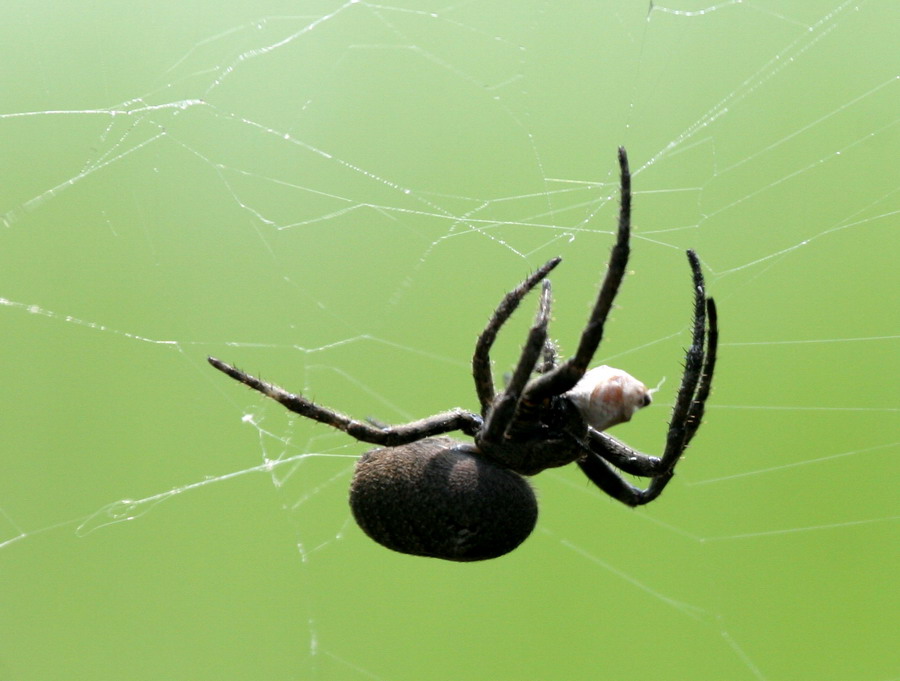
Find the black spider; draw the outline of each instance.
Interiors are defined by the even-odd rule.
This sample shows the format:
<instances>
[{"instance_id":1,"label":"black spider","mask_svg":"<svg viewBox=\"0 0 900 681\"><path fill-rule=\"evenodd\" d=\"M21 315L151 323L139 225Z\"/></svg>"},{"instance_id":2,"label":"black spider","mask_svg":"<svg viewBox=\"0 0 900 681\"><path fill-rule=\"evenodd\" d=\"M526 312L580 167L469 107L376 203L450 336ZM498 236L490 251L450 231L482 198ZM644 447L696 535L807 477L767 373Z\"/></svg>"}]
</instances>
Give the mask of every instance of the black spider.
<instances>
[{"instance_id":1,"label":"black spider","mask_svg":"<svg viewBox=\"0 0 900 681\"><path fill-rule=\"evenodd\" d=\"M537 503L530 484L522 477L576 461L588 478L608 495L632 507L655 500L672 477L679 458L698 430L712 382L718 336L715 304L706 294L699 260L693 251L687 250L694 287L693 335L661 458L640 453L601 431L630 419L634 411L651 403L650 390L625 372L603 366L587 370L600 342L605 322L626 270L629 252L631 193L626 150L620 147L621 197L617 237L600 290L574 356L560 363L547 333L551 299L549 273L561 260L553 258L503 298L477 341L473 360L473 373L482 415L458 408L396 427L363 422L318 405L210 357L209 362L220 371L275 400L300 415L340 429L356 439L381 446L364 454L358 461L350 492L350 506L359 525L374 541L399 552L458 561L472 561L498 557L516 548L532 531L537 519ZM543 281L537 314L509 383L499 395L495 394L489 352L498 332L528 292ZM647 489L640 489L624 479L617 469L629 474L651 478ZM473 438L472 444L439 435L458 430Z\"/></svg>"}]
</instances>

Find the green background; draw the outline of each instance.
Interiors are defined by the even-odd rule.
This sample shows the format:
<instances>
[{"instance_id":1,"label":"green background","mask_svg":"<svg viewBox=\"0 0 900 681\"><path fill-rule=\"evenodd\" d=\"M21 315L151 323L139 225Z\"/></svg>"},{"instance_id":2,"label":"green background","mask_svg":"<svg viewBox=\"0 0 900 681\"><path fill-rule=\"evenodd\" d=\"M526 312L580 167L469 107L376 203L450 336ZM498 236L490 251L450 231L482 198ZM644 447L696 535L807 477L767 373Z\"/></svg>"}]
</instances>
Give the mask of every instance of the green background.
<instances>
[{"instance_id":1,"label":"green background","mask_svg":"<svg viewBox=\"0 0 900 681\"><path fill-rule=\"evenodd\" d=\"M0 216L0 335L3 339L0 482L0 679L111 679L720 679L885 681L900 678L897 651L898 258L898 4L890 2L675 2L665 8L637 2L183 3L6 3L0 28ZM720 367L704 426L662 499L636 512L607 499L572 466L536 477L542 513L534 536L504 559L456 565L391 553L368 540L351 521L345 495L354 460L366 447L317 424L301 421L207 367L210 353L348 413L400 422L475 401L468 364L475 337L503 293L555 254L553 336L571 352L602 274L616 212L615 147L630 150L636 194L633 260L598 358L661 386L654 405L614 433L644 451L659 452L687 338L691 292L683 248L697 248L722 317ZM502 334L496 354L498 375L514 362L534 300Z\"/></svg>"}]
</instances>

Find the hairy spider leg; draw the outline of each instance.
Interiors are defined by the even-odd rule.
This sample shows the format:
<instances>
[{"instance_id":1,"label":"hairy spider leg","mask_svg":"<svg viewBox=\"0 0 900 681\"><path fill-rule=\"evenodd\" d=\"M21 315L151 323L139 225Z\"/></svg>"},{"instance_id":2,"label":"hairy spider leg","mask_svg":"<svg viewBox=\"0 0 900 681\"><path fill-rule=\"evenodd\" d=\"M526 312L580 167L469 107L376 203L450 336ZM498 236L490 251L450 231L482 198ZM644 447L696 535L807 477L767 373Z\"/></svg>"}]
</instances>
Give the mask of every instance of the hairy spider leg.
<instances>
[{"instance_id":1,"label":"hairy spider leg","mask_svg":"<svg viewBox=\"0 0 900 681\"><path fill-rule=\"evenodd\" d=\"M685 446L692 440L702 421L705 411L705 405L710 393L717 356L718 334L718 321L716 305L713 298L709 297L706 301L706 308L708 328L706 341L707 349L703 369L695 398L687 418Z\"/></svg>"},{"instance_id":2,"label":"hairy spider leg","mask_svg":"<svg viewBox=\"0 0 900 681\"><path fill-rule=\"evenodd\" d=\"M539 304L534 323L529 332L519 360L508 385L489 411L479 440L487 442L498 442L503 438L516 412L523 392L544 349L547 338L547 328L550 316L551 298L551 285L549 280L544 280Z\"/></svg>"},{"instance_id":3,"label":"hairy spider leg","mask_svg":"<svg viewBox=\"0 0 900 681\"><path fill-rule=\"evenodd\" d=\"M706 401L709 395L715 363L718 338L717 317L715 304L712 298L702 298L708 319L708 333L706 337L707 350L694 396L684 422L685 434L681 449L686 449L702 421ZM640 453L610 435L598 432L592 429L590 433L592 449L610 463L629 474L647 477L657 476L665 467L661 458ZM699 263L692 251L689 257L696 281L696 274L699 270ZM698 331L698 321L702 326L703 318L695 316L693 324L695 337ZM679 395L684 385L685 373ZM698 344L695 339L692 344ZM703 288L702 278L700 283Z\"/></svg>"},{"instance_id":4,"label":"hairy spider leg","mask_svg":"<svg viewBox=\"0 0 900 681\"><path fill-rule=\"evenodd\" d=\"M472 367L476 390L481 406L482 417L486 415L494 400L495 393L490 356L490 350L500 329L517 308L521 301L534 286L545 278L561 261L560 256L550 260L528 277L517 287L505 295L491 316L487 325L478 338L472 360Z\"/></svg>"},{"instance_id":5,"label":"hairy spider leg","mask_svg":"<svg viewBox=\"0 0 900 681\"><path fill-rule=\"evenodd\" d=\"M428 437L459 430L473 437L482 426L482 418L476 414L457 408L423 419L400 425L382 427L354 419L339 412L317 405L300 395L290 393L280 387L250 375L214 357L209 357L208 361L214 367L236 380L280 403L292 412L338 429L361 441L388 447L403 445Z\"/></svg>"},{"instance_id":6,"label":"hairy spider leg","mask_svg":"<svg viewBox=\"0 0 900 681\"><path fill-rule=\"evenodd\" d=\"M695 297L692 343L686 352L684 372L671 417L663 456L658 458L638 452L607 434L591 431L588 445L590 453L578 462L584 474L608 494L630 506L646 504L658 497L673 476L676 464L698 429L710 390L715 363L718 339L717 315L714 300L705 296L705 287L699 261L694 251L688 251L687 255L692 269ZM610 463L628 473L652 478L646 490L639 488L624 479L611 467Z\"/></svg>"},{"instance_id":7,"label":"hairy spider leg","mask_svg":"<svg viewBox=\"0 0 900 681\"><path fill-rule=\"evenodd\" d=\"M618 219L617 240L612 249L606 272L593 309L574 355L554 369L533 380L526 390L524 401L530 404L536 404L547 398L567 392L583 377L602 339L604 325L625 274L630 251L629 245L631 216L631 177L625 147L619 147L618 156L620 171L620 207Z\"/></svg>"}]
</instances>

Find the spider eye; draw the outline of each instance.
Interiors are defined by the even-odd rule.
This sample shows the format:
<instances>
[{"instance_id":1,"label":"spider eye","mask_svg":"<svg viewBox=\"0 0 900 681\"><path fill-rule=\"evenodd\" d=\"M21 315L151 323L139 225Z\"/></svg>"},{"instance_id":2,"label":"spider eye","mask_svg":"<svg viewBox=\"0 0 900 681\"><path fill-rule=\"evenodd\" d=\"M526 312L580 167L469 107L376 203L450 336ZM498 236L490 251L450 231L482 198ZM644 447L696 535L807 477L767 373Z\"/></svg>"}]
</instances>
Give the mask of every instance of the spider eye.
<instances>
[{"instance_id":1,"label":"spider eye","mask_svg":"<svg viewBox=\"0 0 900 681\"><path fill-rule=\"evenodd\" d=\"M626 372L605 365L590 369L567 395L579 410L586 423L596 430L601 431L612 426L629 420L637 410L650 404L652 399L650 392L645 385Z\"/></svg>"}]
</instances>

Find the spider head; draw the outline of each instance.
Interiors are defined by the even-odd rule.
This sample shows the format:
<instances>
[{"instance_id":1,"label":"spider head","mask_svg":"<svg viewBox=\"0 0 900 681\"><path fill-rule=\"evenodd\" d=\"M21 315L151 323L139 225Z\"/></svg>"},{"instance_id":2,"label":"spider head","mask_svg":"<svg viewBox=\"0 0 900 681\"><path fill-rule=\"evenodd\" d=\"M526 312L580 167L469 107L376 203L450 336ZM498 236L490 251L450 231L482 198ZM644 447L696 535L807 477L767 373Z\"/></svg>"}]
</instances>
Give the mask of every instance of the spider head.
<instances>
[{"instance_id":1,"label":"spider head","mask_svg":"<svg viewBox=\"0 0 900 681\"><path fill-rule=\"evenodd\" d=\"M626 372L604 365L590 369L566 396L576 406L585 422L597 431L602 431L617 424L629 421L637 410L651 403L651 391L642 383Z\"/></svg>"}]
</instances>

